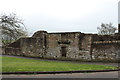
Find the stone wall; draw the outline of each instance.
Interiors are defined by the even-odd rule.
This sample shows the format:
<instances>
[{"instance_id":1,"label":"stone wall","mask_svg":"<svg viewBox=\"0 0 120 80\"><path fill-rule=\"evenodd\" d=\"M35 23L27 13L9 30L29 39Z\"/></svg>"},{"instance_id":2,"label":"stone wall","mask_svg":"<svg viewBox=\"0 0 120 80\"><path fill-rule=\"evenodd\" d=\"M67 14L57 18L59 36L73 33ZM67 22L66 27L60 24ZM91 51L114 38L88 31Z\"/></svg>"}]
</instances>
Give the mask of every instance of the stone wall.
<instances>
[{"instance_id":1,"label":"stone wall","mask_svg":"<svg viewBox=\"0 0 120 80\"><path fill-rule=\"evenodd\" d=\"M79 43L80 41L80 51L79 55L80 59L85 59L90 60L91 58L91 51L92 45L91 47L92 41L92 34L81 34L80 39Z\"/></svg>"},{"instance_id":2,"label":"stone wall","mask_svg":"<svg viewBox=\"0 0 120 80\"><path fill-rule=\"evenodd\" d=\"M47 52L46 57L51 57L58 58L56 57L60 58L65 56L62 56L62 48L64 47L66 51L65 53L67 58L77 58L77 57L79 53L79 45L78 47L79 43L79 34L81 33L76 33L78 32L74 33L52 33L48 34L48 47L49 45Z\"/></svg>"},{"instance_id":3,"label":"stone wall","mask_svg":"<svg viewBox=\"0 0 120 80\"><path fill-rule=\"evenodd\" d=\"M47 41L48 47L46 57L61 58L65 56L62 56L62 48L63 46L66 50L66 58L79 59L83 59L90 60L91 58L91 54L90 56L91 52L92 36L91 34L85 34L78 32L68 32L64 33L50 33L47 35L48 39Z\"/></svg>"},{"instance_id":4,"label":"stone wall","mask_svg":"<svg viewBox=\"0 0 120 80\"><path fill-rule=\"evenodd\" d=\"M85 60L89 61L94 60L98 60L102 61L106 60L113 61L118 60L118 55L120 52L120 35L114 35L110 36L108 35L102 36L94 34L86 34L78 32L72 32L54 33L48 33L45 31L39 31L35 33L34 34L32 37L21 38L9 45L5 50L5 54L14 55L26 56L31 57L35 57L50 58L63 59L61 58L70 59Z\"/></svg>"},{"instance_id":5,"label":"stone wall","mask_svg":"<svg viewBox=\"0 0 120 80\"><path fill-rule=\"evenodd\" d=\"M115 41L120 40L120 35L101 35L93 34L93 41Z\"/></svg>"},{"instance_id":6,"label":"stone wall","mask_svg":"<svg viewBox=\"0 0 120 80\"><path fill-rule=\"evenodd\" d=\"M5 54L10 55L21 55L21 50L20 46L21 38L16 41L7 46L6 49L4 46L4 50Z\"/></svg>"},{"instance_id":7,"label":"stone wall","mask_svg":"<svg viewBox=\"0 0 120 80\"><path fill-rule=\"evenodd\" d=\"M9 44L8 47L19 48L20 48L20 46L21 38L19 39L18 40L13 42L14 43Z\"/></svg>"},{"instance_id":8,"label":"stone wall","mask_svg":"<svg viewBox=\"0 0 120 80\"><path fill-rule=\"evenodd\" d=\"M46 52L46 44L47 46L46 41L46 35L44 31L39 31L39 32L34 34L33 37L29 37L21 38L7 46L5 49L5 54L10 55L19 55L23 56L36 57L41 57L45 56Z\"/></svg>"},{"instance_id":9,"label":"stone wall","mask_svg":"<svg viewBox=\"0 0 120 80\"><path fill-rule=\"evenodd\" d=\"M58 45L58 41L60 41L61 37L61 35L59 34L48 34L47 39L48 37L47 43L48 47L47 52L45 57L49 57L47 58L51 57L56 58L61 56L60 51L60 46Z\"/></svg>"},{"instance_id":10,"label":"stone wall","mask_svg":"<svg viewBox=\"0 0 120 80\"><path fill-rule=\"evenodd\" d=\"M120 59L118 55L120 54L120 41L97 41L93 43L95 44L94 45L92 51L92 59L97 60L103 60L108 61L106 60L111 61L116 61Z\"/></svg>"},{"instance_id":11,"label":"stone wall","mask_svg":"<svg viewBox=\"0 0 120 80\"><path fill-rule=\"evenodd\" d=\"M6 49L5 47L5 54L8 55L18 55L23 56L21 55L22 53L20 48L7 47Z\"/></svg>"},{"instance_id":12,"label":"stone wall","mask_svg":"<svg viewBox=\"0 0 120 80\"><path fill-rule=\"evenodd\" d=\"M36 38L30 37L28 38L22 38L17 41L18 43L20 40L19 46L20 44L19 48L14 46L15 47L8 45L10 46L5 49L5 53L9 55L19 55L23 56L38 57L43 57L45 53L44 40L45 39L40 38ZM11 43L14 45L17 43L15 42L16 43Z\"/></svg>"},{"instance_id":13,"label":"stone wall","mask_svg":"<svg viewBox=\"0 0 120 80\"><path fill-rule=\"evenodd\" d=\"M24 56L38 57L43 57L45 50L44 52L45 47L44 49L44 43L43 45L44 41L42 38L34 38L30 37L32 38L22 38L21 43L21 49L22 53L20 53Z\"/></svg>"}]
</instances>

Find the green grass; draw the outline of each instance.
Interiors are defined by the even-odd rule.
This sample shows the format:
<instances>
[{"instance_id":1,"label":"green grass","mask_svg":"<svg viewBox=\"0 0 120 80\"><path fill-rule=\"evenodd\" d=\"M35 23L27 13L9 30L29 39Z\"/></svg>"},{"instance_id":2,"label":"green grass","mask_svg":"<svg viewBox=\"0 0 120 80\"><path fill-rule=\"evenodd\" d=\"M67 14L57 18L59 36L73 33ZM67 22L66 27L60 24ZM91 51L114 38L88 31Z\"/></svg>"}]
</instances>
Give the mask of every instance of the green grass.
<instances>
[{"instance_id":1,"label":"green grass","mask_svg":"<svg viewBox=\"0 0 120 80\"><path fill-rule=\"evenodd\" d=\"M19 58L11 57L7 57L3 56L2 59L2 72L15 72L30 71L64 71L79 70L96 70L111 69L117 69L116 67L110 66L101 65L85 64L81 64L73 63L65 62L49 61L36 60L30 59Z\"/></svg>"}]
</instances>

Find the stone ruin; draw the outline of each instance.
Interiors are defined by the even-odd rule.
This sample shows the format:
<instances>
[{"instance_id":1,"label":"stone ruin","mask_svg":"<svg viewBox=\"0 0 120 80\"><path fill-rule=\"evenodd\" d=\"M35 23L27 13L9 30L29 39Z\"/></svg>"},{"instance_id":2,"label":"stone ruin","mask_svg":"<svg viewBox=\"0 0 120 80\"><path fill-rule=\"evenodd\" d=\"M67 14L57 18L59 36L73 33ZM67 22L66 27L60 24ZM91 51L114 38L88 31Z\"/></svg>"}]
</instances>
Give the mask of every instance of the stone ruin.
<instances>
[{"instance_id":1,"label":"stone ruin","mask_svg":"<svg viewBox=\"0 0 120 80\"><path fill-rule=\"evenodd\" d=\"M86 34L79 32L69 32L53 33L49 33L46 31L37 31L37 33L36 31L32 37L29 37L21 38L7 46L5 49L5 52L2 54L11 55L15 55L31 57L47 58L50 59L67 59L72 60L89 61L117 61L119 60L120 48L120 34L119 36L120 30L118 34L114 35L104 35L90 34Z\"/></svg>"}]
</instances>

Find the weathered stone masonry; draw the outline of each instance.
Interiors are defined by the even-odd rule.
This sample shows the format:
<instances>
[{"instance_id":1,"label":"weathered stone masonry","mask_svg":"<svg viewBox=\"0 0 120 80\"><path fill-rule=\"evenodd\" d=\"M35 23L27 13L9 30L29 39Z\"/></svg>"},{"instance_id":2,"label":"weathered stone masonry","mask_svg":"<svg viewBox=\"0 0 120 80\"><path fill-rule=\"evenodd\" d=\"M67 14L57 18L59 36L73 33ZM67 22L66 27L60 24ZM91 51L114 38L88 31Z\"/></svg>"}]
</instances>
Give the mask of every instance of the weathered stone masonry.
<instances>
[{"instance_id":1,"label":"weathered stone masonry","mask_svg":"<svg viewBox=\"0 0 120 80\"><path fill-rule=\"evenodd\" d=\"M89 60L87 61L94 60L109 60L113 61L118 60L118 54L120 54L120 35L108 36L102 36L95 34L86 34L78 32L72 32L54 33L48 33L45 31L39 31L35 33L34 34L32 37L21 38L18 40L9 45L5 50L5 54L14 55L26 56L31 57L51 58L57 58L55 59L65 58L70 59L85 60Z\"/></svg>"}]
</instances>

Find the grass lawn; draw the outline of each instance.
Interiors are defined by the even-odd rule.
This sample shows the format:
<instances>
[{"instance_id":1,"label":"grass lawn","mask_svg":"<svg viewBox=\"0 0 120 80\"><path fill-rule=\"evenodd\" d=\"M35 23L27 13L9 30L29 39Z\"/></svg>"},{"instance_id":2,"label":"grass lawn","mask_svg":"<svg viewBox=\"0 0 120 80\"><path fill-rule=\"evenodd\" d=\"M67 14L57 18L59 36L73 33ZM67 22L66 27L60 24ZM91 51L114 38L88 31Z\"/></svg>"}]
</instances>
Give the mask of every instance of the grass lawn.
<instances>
[{"instance_id":1,"label":"grass lawn","mask_svg":"<svg viewBox=\"0 0 120 80\"><path fill-rule=\"evenodd\" d=\"M2 71L5 72L15 72L30 71L64 71L79 70L96 70L111 69L116 69L116 67L110 66L101 65L85 64L79 64L66 62L62 62L46 61L38 60L26 59L22 58L8 57L3 56L2 59Z\"/></svg>"}]
</instances>

